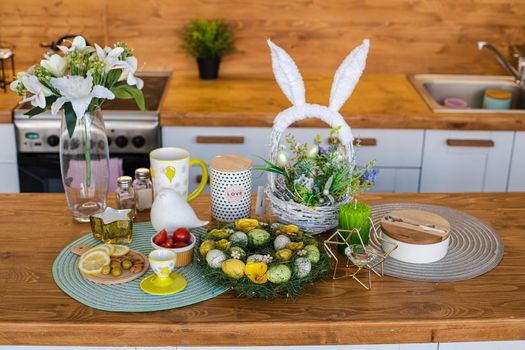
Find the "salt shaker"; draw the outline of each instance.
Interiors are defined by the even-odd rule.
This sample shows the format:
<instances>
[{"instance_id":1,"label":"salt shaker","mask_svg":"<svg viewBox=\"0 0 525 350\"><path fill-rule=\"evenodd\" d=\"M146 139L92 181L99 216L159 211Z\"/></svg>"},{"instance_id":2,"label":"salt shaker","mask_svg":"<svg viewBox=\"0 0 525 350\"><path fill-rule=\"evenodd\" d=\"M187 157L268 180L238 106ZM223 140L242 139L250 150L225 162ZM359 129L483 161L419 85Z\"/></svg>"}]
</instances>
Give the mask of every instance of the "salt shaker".
<instances>
[{"instance_id":1,"label":"salt shaker","mask_svg":"<svg viewBox=\"0 0 525 350\"><path fill-rule=\"evenodd\" d=\"M138 168L135 172L135 179L133 182L132 186L135 193L135 203L137 211L142 211L151 208L153 200L153 193L152 182L150 178L150 173L149 169L145 168Z\"/></svg>"},{"instance_id":2,"label":"salt shaker","mask_svg":"<svg viewBox=\"0 0 525 350\"><path fill-rule=\"evenodd\" d=\"M118 187L116 191L117 199L117 204L119 209L131 209L133 214L134 219L136 212L135 200L135 196L134 191L132 187L132 178L129 176L120 176L117 180Z\"/></svg>"}]
</instances>

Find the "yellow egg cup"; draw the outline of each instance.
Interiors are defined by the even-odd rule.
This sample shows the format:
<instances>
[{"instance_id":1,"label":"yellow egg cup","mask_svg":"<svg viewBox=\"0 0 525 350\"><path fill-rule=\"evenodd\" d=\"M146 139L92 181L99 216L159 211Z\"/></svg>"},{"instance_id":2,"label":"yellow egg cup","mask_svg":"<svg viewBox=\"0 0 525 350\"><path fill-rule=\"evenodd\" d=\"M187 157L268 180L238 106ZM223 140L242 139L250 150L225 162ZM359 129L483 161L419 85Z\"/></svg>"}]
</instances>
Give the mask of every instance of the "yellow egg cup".
<instances>
[{"instance_id":1,"label":"yellow egg cup","mask_svg":"<svg viewBox=\"0 0 525 350\"><path fill-rule=\"evenodd\" d=\"M151 252L148 257L151 267L154 272L143 279L140 284L141 289L148 294L157 295L168 295L177 293L183 290L187 284L185 277L175 272L172 272L176 264L176 253L167 249L158 249Z\"/></svg>"},{"instance_id":2,"label":"yellow egg cup","mask_svg":"<svg viewBox=\"0 0 525 350\"><path fill-rule=\"evenodd\" d=\"M184 276L175 272L171 272L169 276L165 277L160 277L155 274L151 274L147 276L141 281L140 286L143 291L149 294L156 295L169 295L177 293L183 290L187 286L187 282Z\"/></svg>"}]
</instances>

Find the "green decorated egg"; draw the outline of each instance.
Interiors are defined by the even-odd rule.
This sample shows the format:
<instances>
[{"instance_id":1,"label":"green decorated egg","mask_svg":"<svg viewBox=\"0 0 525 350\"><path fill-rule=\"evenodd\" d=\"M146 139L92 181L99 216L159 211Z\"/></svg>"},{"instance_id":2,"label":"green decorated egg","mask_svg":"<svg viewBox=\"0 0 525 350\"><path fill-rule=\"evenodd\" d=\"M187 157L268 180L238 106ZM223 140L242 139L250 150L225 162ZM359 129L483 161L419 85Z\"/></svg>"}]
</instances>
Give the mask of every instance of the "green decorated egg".
<instances>
[{"instance_id":1,"label":"green decorated egg","mask_svg":"<svg viewBox=\"0 0 525 350\"><path fill-rule=\"evenodd\" d=\"M230 248L230 256L241 260L245 258L247 254L243 248L236 246ZM237 256L239 257L234 257Z\"/></svg>"},{"instance_id":2,"label":"green decorated egg","mask_svg":"<svg viewBox=\"0 0 525 350\"><path fill-rule=\"evenodd\" d=\"M290 239L288 236L284 235L279 235L275 238L274 243L274 248L277 252L278 251L287 247L285 246L292 241Z\"/></svg>"},{"instance_id":3,"label":"green decorated egg","mask_svg":"<svg viewBox=\"0 0 525 350\"><path fill-rule=\"evenodd\" d=\"M320 257L320 252L318 248L314 245L308 245L304 247L304 250L307 252L306 257L311 263L316 263L319 261Z\"/></svg>"},{"instance_id":4,"label":"green decorated egg","mask_svg":"<svg viewBox=\"0 0 525 350\"><path fill-rule=\"evenodd\" d=\"M304 257L300 257L295 260L294 265L294 271L297 277L301 278L305 277L310 274L312 265L309 259Z\"/></svg>"},{"instance_id":5,"label":"green decorated egg","mask_svg":"<svg viewBox=\"0 0 525 350\"><path fill-rule=\"evenodd\" d=\"M270 235L267 231L260 229L254 229L248 232L249 243L253 246L256 247L265 246L270 240L271 236Z\"/></svg>"},{"instance_id":6,"label":"green decorated egg","mask_svg":"<svg viewBox=\"0 0 525 350\"><path fill-rule=\"evenodd\" d=\"M262 262L264 258L264 256L260 254L255 254L248 256L247 261L248 262Z\"/></svg>"},{"instance_id":7,"label":"green decorated egg","mask_svg":"<svg viewBox=\"0 0 525 350\"><path fill-rule=\"evenodd\" d=\"M267 273L269 281L276 284L288 282L290 280L292 273L291 269L287 265L281 264L279 265L275 265L270 267Z\"/></svg>"},{"instance_id":8,"label":"green decorated egg","mask_svg":"<svg viewBox=\"0 0 525 350\"><path fill-rule=\"evenodd\" d=\"M222 263L222 262L226 260L226 255L220 250L217 249L213 249L208 252L206 256L206 260L209 266L213 268L220 268Z\"/></svg>"},{"instance_id":9,"label":"green decorated egg","mask_svg":"<svg viewBox=\"0 0 525 350\"><path fill-rule=\"evenodd\" d=\"M238 232L234 232L229 238L233 245L241 247L247 247L248 243L248 237L245 233L241 231L236 231Z\"/></svg>"}]
</instances>

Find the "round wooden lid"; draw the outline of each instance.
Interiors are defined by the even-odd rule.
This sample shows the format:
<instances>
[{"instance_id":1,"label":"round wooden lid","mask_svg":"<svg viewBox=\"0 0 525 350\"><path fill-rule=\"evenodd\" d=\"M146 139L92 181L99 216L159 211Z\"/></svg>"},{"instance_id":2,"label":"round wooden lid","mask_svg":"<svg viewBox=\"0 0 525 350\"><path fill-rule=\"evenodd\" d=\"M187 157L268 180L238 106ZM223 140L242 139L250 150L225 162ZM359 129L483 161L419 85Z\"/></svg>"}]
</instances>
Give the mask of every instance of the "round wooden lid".
<instances>
[{"instance_id":1,"label":"round wooden lid","mask_svg":"<svg viewBox=\"0 0 525 350\"><path fill-rule=\"evenodd\" d=\"M430 212L419 210L397 210L389 213L381 219L381 226L385 234L396 240L407 243L416 244L431 244L440 242L448 238L450 231L450 224L446 219L436 214Z\"/></svg>"},{"instance_id":2,"label":"round wooden lid","mask_svg":"<svg viewBox=\"0 0 525 350\"><path fill-rule=\"evenodd\" d=\"M512 98L512 93L508 91L502 89L498 89L492 88L493 89L489 89L485 90L485 95L488 97L499 100L507 100Z\"/></svg>"},{"instance_id":3,"label":"round wooden lid","mask_svg":"<svg viewBox=\"0 0 525 350\"><path fill-rule=\"evenodd\" d=\"M225 172L234 172L243 171L251 168L253 162L248 158L239 155L231 154L228 155L220 155L213 158L210 163L210 167L215 170Z\"/></svg>"}]
</instances>

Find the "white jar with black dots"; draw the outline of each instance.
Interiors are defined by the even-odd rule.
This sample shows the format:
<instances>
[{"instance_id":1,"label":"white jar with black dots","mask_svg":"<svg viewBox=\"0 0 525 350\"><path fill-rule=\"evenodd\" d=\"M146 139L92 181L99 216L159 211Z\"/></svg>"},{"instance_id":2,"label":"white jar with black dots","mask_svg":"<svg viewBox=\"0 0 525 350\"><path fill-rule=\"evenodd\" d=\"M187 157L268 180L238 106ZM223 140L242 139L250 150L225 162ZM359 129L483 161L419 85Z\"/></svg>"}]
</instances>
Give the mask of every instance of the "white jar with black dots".
<instances>
[{"instance_id":1,"label":"white jar with black dots","mask_svg":"<svg viewBox=\"0 0 525 350\"><path fill-rule=\"evenodd\" d=\"M232 222L241 218L249 217L251 204L252 180L252 161L245 157L238 155L221 155L213 158L210 163L210 180L211 202L211 209L212 217L221 222Z\"/></svg>"}]
</instances>

